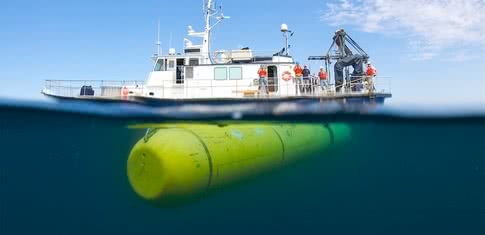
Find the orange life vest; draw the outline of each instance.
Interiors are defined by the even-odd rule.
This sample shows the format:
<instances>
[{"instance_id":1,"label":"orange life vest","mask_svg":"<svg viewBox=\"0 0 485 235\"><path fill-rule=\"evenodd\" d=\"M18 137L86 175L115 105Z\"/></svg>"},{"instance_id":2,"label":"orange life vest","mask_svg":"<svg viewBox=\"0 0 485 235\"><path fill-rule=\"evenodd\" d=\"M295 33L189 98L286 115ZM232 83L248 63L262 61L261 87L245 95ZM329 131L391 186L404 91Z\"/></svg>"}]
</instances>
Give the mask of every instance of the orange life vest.
<instances>
[{"instance_id":1,"label":"orange life vest","mask_svg":"<svg viewBox=\"0 0 485 235\"><path fill-rule=\"evenodd\" d=\"M303 74L303 69L299 66L297 65L294 69L295 74L297 77L301 77Z\"/></svg>"},{"instance_id":2,"label":"orange life vest","mask_svg":"<svg viewBox=\"0 0 485 235\"><path fill-rule=\"evenodd\" d=\"M266 77L267 75L267 71L264 69L262 68L258 70L258 74L260 78Z\"/></svg>"},{"instance_id":3,"label":"orange life vest","mask_svg":"<svg viewBox=\"0 0 485 235\"><path fill-rule=\"evenodd\" d=\"M327 73L325 72L319 72L319 76L320 80L326 80L327 78Z\"/></svg>"},{"instance_id":4,"label":"orange life vest","mask_svg":"<svg viewBox=\"0 0 485 235\"><path fill-rule=\"evenodd\" d=\"M369 76L373 76L376 75L376 69L373 67L371 66L367 68L367 72L365 73Z\"/></svg>"}]
</instances>

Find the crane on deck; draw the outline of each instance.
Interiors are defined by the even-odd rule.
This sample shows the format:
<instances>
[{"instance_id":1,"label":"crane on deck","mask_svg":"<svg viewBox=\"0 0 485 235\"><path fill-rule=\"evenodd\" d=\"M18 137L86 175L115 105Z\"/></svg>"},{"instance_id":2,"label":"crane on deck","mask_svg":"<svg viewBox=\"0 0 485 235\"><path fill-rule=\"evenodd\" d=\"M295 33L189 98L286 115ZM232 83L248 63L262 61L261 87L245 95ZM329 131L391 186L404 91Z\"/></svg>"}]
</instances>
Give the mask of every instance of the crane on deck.
<instances>
[{"instance_id":1,"label":"crane on deck","mask_svg":"<svg viewBox=\"0 0 485 235\"><path fill-rule=\"evenodd\" d=\"M325 68L329 75L329 67L333 61L336 61L334 66L335 74L335 86L337 91L339 91L345 86L345 91L357 91L361 89L361 84L364 76L363 69L363 63L367 63L370 58L366 51L364 51L360 45L347 34L344 29L338 29L335 33L332 44L324 56L310 56L307 60L318 60L325 61ZM349 66L353 66L353 71L351 75ZM349 46L353 49L352 51Z\"/></svg>"}]
</instances>

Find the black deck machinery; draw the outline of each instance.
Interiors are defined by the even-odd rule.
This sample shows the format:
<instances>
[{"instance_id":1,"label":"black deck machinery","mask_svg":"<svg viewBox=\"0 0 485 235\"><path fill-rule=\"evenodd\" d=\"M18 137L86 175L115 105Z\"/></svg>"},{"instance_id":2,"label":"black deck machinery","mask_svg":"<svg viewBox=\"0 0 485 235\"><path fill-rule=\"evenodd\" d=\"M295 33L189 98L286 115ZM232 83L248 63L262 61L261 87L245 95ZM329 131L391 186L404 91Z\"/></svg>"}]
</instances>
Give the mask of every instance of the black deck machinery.
<instances>
[{"instance_id":1,"label":"black deck machinery","mask_svg":"<svg viewBox=\"0 0 485 235\"><path fill-rule=\"evenodd\" d=\"M310 56L307 60L321 60L325 61L325 68L331 78L331 74L329 68L333 61L335 61L334 70L335 88L338 93L343 87L346 92L353 91L358 91L362 89L362 83L365 77L363 69L363 64L368 62L369 56L359 45L356 41L355 41L346 33L344 29L338 29L335 33L332 44L324 56ZM354 67L352 73L350 73L350 66ZM352 47L353 51L348 47ZM344 84L344 78L346 82Z\"/></svg>"}]
</instances>

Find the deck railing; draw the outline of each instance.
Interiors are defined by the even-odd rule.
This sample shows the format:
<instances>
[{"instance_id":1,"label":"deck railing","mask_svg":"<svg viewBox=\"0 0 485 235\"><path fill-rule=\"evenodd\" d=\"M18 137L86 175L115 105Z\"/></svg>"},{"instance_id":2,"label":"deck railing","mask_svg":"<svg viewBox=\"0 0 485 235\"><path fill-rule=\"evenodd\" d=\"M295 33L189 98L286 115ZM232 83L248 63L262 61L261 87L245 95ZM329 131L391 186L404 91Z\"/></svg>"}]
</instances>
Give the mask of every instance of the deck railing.
<instances>
[{"instance_id":1,"label":"deck railing","mask_svg":"<svg viewBox=\"0 0 485 235\"><path fill-rule=\"evenodd\" d=\"M340 87L329 81L326 87L322 88L319 80L313 77L312 82L299 83L293 79L287 82L283 81L279 78L279 85L268 85L269 94L266 94L259 84L259 79L255 78L249 84L247 80L238 80L221 82L213 79L193 79L187 80L182 84L178 84L174 81L164 81L158 86L145 86L143 81L120 81L98 80L46 80L43 93L50 95L64 97L88 97L111 98L118 98L126 96L144 96L162 98L246 98L266 96L275 98L301 96L308 97L333 97L345 95L359 95L377 93L391 93L391 86L389 77L375 77L371 79L367 79L366 77L356 78L351 82L347 81ZM91 89L93 93L86 92Z\"/></svg>"},{"instance_id":2,"label":"deck railing","mask_svg":"<svg viewBox=\"0 0 485 235\"><path fill-rule=\"evenodd\" d=\"M100 97L118 97L122 95L122 87L131 87L138 88L142 90L144 85L144 81L126 81L104 80L45 80L45 86L43 92L47 94L52 95L64 97L77 97L82 96L81 93L82 93L81 89L85 88L87 90L89 86L94 92L93 96Z\"/></svg>"}]
</instances>

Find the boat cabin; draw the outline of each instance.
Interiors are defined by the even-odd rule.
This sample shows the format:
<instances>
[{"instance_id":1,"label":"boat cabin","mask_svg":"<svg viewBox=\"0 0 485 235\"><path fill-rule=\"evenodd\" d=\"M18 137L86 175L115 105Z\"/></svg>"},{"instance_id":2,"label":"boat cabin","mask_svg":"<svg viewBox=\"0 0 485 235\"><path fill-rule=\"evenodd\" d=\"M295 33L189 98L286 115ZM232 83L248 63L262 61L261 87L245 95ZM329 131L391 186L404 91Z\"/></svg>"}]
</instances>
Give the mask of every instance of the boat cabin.
<instances>
[{"instance_id":1,"label":"boat cabin","mask_svg":"<svg viewBox=\"0 0 485 235\"><path fill-rule=\"evenodd\" d=\"M259 87L258 70L262 64L267 70L268 74L268 88L270 93L280 93L281 88L288 92L289 87L285 87L290 84L294 87L293 83L281 79L283 71L292 71L294 63L292 56L280 55L276 55L265 57L261 57L253 56L253 52L248 48L244 48L239 50L225 51L218 51L214 53L214 59L211 58L211 63L203 64L203 56L198 49L186 49L184 54L176 54L175 50L171 49L168 55L155 57L156 61L153 70L150 74L146 84L146 95L158 98L204 98L219 97L223 98L240 97L245 97L257 94Z\"/></svg>"}]
</instances>

